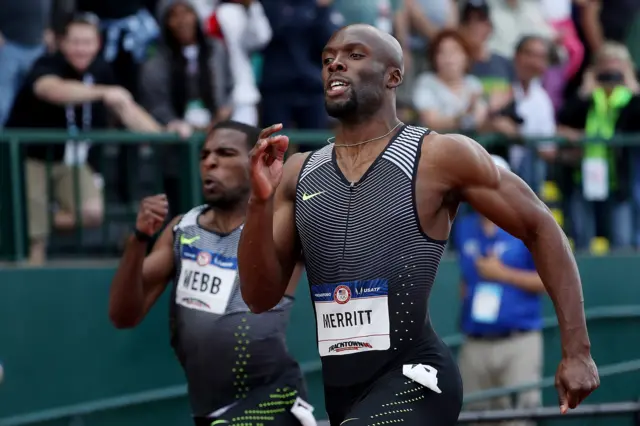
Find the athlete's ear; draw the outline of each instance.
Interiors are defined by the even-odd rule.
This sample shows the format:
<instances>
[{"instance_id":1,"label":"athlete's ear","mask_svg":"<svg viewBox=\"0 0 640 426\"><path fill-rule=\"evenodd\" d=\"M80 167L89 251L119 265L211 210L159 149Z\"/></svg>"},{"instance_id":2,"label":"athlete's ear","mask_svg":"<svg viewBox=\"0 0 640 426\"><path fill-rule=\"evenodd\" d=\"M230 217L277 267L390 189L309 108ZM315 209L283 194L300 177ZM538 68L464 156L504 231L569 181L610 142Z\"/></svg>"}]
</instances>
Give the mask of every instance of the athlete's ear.
<instances>
[{"instance_id":1,"label":"athlete's ear","mask_svg":"<svg viewBox=\"0 0 640 426\"><path fill-rule=\"evenodd\" d=\"M388 80L387 84L387 88L392 89L394 89L401 85L403 80L403 74L401 69L395 68L390 71Z\"/></svg>"}]
</instances>

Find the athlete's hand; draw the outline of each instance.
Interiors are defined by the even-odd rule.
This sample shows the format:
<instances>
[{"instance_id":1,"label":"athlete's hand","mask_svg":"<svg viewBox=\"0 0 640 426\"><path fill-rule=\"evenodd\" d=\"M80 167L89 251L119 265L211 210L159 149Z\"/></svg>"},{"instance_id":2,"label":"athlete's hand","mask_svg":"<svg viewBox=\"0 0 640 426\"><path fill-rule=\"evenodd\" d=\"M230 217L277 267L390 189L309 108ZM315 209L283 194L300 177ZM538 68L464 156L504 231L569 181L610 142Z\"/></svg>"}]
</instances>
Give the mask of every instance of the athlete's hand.
<instances>
[{"instance_id":1,"label":"athlete's hand","mask_svg":"<svg viewBox=\"0 0 640 426\"><path fill-rule=\"evenodd\" d=\"M289 140L287 136L281 135L271 136L282 129L282 124L276 124L262 130L257 143L250 153L251 161L251 179L252 191L251 198L262 201L266 201L272 197L281 180L283 173L284 156L288 148Z\"/></svg>"},{"instance_id":2,"label":"athlete's hand","mask_svg":"<svg viewBox=\"0 0 640 426\"><path fill-rule=\"evenodd\" d=\"M165 193L144 198L141 202L136 222L136 229L141 232L151 236L158 232L162 227L168 215L168 202Z\"/></svg>"},{"instance_id":3,"label":"athlete's hand","mask_svg":"<svg viewBox=\"0 0 640 426\"><path fill-rule=\"evenodd\" d=\"M590 355L582 355L580 356L563 356L556 373L555 384L559 397L559 401L561 412L563 415L570 409L574 409L590 394L600 385L600 381L596 365Z\"/></svg>"}]
</instances>

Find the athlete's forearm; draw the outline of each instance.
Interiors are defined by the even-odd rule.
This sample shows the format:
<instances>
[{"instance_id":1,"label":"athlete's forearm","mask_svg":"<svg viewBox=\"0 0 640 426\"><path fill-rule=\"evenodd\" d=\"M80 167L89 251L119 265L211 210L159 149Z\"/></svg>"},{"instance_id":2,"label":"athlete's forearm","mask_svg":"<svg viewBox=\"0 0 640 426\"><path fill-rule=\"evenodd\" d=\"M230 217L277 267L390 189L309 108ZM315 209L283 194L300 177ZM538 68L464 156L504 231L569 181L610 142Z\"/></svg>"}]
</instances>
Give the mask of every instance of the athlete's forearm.
<instances>
[{"instance_id":1,"label":"athlete's forearm","mask_svg":"<svg viewBox=\"0 0 640 426\"><path fill-rule=\"evenodd\" d=\"M584 302L580 277L576 262L568 241L564 234L550 214L541 216L534 237L526 242L529 249L532 254L540 277L554 305L558 320L561 335L563 355L570 357L589 353L590 345L584 312Z\"/></svg>"},{"instance_id":2,"label":"athlete's forearm","mask_svg":"<svg viewBox=\"0 0 640 426\"><path fill-rule=\"evenodd\" d=\"M147 249L147 243L140 241L133 236L128 239L125 251L123 255L118 268L112 280L110 289L109 312L109 317L116 328L127 328L135 326L139 321L143 313L145 300L144 294L143 273L143 267Z\"/></svg>"},{"instance_id":3,"label":"athlete's forearm","mask_svg":"<svg viewBox=\"0 0 640 426\"><path fill-rule=\"evenodd\" d=\"M238 252L239 272L242 296L252 312L257 313L265 312L275 306L285 294L288 282L288 277L285 278L284 268L278 256L277 249L273 236L274 208L274 200L264 201L249 201L246 218L239 245Z\"/></svg>"}]
</instances>

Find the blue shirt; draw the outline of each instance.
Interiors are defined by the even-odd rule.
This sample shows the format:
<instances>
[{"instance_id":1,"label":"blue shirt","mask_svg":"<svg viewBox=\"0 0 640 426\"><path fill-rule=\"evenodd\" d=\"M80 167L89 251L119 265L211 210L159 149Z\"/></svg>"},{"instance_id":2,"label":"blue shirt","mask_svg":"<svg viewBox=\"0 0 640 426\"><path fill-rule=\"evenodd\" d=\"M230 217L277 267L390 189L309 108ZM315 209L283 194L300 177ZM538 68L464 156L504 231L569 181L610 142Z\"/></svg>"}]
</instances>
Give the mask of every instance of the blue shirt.
<instances>
[{"instance_id":1,"label":"blue shirt","mask_svg":"<svg viewBox=\"0 0 640 426\"><path fill-rule=\"evenodd\" d=\"M475 259L494 253L505 266L515 269L530 271L536 271L532 256L522 241L499 228L494 236L487 236L483 233L480 218L476 213L457 219L454 236L454 241L458 249L460 266L466 289L462 309L462 330L465 334L484 335L498 334L518 330L538 330L542 327L541 300L539 294L528 292L505 282L487 282L480 277L475 266Z\"/></svg>"}]
</instances>

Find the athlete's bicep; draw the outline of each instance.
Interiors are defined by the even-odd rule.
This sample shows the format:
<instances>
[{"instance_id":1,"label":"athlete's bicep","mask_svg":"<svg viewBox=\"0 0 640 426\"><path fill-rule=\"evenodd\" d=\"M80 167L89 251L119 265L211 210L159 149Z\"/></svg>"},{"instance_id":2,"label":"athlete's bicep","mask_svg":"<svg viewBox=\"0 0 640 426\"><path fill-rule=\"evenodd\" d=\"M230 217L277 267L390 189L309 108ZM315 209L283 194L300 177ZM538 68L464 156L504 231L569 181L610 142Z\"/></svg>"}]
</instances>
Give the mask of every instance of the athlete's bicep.
<instances>
[{"instance_id":1,"label":"athlete's bicep","mask_svg":"<svg viewBox=\"0 0 640 426\"><path fill-rule=\"evenodd\" d=\"M447 186L447 190L460 190L471 186L489 188L493 189L498 187L499 179L499 174L496 166L488 152L478 143L472 139L462 135L451 134L447 135L433 135L428 148L433 157L430 161L436 163L438 170L438 174Z\"/></svg>"},{"instance_id":2,"label":"athlete's bicep","mask_svg":"<svg viewBox=\"0 0 640 426\"><path fill-rule=\"evenodd\" d=\"M475 210L512 235L526 242L535 237L540 225L554 219L546 206L527 185L524 181L508 170L498 168L500 176L498 188L494 189L482 187L468 187L462 191L463 199L468 202Z\"/></svg>"},{"instance_id":3,"label":"athlete's bicep","mask_svg":"<svg viewBox=\"0 0 640 426\"><path fill-rule=\"evenodd\" d=\"M174 240L174 228L181 218L181 216L177 216L167 225L154 245L151 252L144 260L142 277L143 281L145 302L143 311L145 315L164 291L175 269L173 248Z\"/></svg>"},{"instance_id":4,"label":"athlete's bicep","mask_svg":"<svg viewBox=\"0 0 640 426\"><path fill-rule=\"evenodd\" d=\"M274 206L274 216L273 235L278 257L286 276L290 277L299 258L301 250L295 222L295 201L297 180L303 163L306 157L304 154L295 154L287 160L284 166L282 181L277 190L275 195Z\"/></svg>"}]
</instances>

